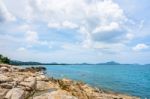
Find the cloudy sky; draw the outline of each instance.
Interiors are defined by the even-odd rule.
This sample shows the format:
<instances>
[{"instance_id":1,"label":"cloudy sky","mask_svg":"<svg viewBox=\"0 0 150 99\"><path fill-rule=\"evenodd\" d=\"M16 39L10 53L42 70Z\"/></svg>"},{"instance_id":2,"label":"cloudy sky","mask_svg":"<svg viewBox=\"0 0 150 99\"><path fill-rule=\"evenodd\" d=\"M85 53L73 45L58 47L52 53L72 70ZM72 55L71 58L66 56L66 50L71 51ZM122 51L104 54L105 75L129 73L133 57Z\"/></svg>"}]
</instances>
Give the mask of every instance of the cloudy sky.
<instances>
[{"instance_id":1,"label":"cloudy sky","mask_svg":"<svg viewBox=\"0 0 150 99\"><path fill-rule=\"evenodd\" d=\"M53 62L79 63L84 62L94 63L110 61L115 61L123 63L149 63L150 53L150 14L148 10L150 9L150 0L85 0L0 0L0 53L9 57L12 59L26 61Z\"/></svg>"}]
</instances>

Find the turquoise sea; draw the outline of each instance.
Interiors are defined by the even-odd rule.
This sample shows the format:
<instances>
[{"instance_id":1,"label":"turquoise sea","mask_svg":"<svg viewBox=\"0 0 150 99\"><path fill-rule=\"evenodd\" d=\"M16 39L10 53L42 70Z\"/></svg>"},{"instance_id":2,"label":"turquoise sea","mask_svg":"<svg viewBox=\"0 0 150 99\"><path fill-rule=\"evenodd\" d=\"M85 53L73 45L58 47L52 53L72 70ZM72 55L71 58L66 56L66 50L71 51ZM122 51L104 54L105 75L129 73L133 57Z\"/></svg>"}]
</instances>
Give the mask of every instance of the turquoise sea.
<instances>
[{"instance_id":1,"label":"turquoise sea","mask_svg":"<svg viewBox=\"0 0 150 99\"><path fill-rule=\"evenodd\" d=\"M70 79L82 81L94 87L97 87L116 92L123 93L130 95L138 96L142 98L143 99L148 98L146 99L150 99L150 66L148 65L42 65L47 68L47 74L49 77L62 78L70 78Z\"/></svg>"}]
</instances>

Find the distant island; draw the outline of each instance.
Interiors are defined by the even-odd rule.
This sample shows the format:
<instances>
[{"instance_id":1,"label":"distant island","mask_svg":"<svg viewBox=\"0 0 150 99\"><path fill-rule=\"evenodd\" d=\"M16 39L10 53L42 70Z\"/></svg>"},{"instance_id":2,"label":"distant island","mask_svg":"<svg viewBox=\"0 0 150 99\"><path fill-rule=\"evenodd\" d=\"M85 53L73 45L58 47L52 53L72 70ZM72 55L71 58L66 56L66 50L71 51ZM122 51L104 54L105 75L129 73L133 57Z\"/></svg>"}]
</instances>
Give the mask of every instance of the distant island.
<instances>
[{"instance_id":1,"label":"distant island","mask_svg":"<svg viewBox=\"0 0 150 99\"><path fill-rule=\"evenodd\" d=\"M112 61L103 63L98 63L94 64L90 63L72 63L74 64L68 63L56 63L58 62L47 63L33 62L32 61L26 62L18 61L14 60L10 60L10 64L13 65L133 65L131 64L123 64L116 62ZM138 65L137 63L136 65Z\"/></svg>"},{"instance_id":2,"label":"distant island","mask_svg":"<svg viewBox=\"0 0 150 99\"><path fill-rule=\"evenodd\" d=\"M12 65L141 65L139 64L134 63L136 64L124 64L113 61L106 62L102 63L94 63L96 64L88 63L71 63L73 64L69 63L59 63L55 62L49 63L44 63L31 61L23 62L25 61L12 60L7 57L4 56L0 54L0 63L4 63ZM146 65L150 65L150 64L143 64Z\"/></svg>"},{"instance_id":3,"label":"distant island","mask_svg":"<svg viewBox=\"0 0 150 99\"><path fill-rule=\"evenodd\" d=\"M94 63L96 64L92 63L56 63L58 62L47 63L33 62L32 61L26 62L18 61L14 60L10 60L10 64L13 65L142 65L140 64L135 64L137 63L133 64L124 64L113 61L111 61L103 63ZM143 64L146 65L150 65L150 64Z\"/></svg>"}]
</instances>

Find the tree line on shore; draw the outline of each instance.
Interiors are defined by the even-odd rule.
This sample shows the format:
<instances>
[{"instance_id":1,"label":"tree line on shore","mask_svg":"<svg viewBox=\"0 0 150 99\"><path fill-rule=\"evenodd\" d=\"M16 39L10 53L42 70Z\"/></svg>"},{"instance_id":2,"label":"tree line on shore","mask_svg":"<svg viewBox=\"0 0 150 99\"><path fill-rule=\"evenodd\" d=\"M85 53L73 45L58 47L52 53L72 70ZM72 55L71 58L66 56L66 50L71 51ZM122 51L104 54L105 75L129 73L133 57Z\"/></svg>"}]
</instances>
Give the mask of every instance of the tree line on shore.
<instances>
[{"instance_id":1,"label":"tree line on shore","mask_svg":"<svg viewBox=\"0 0 150 99\"><path fill-rule=\"evenodd\" d=\"M10 63L10 59L9 58L4 56L0 54L0 63L10 64L8 63Z\"/></svg>"}]
</instances>

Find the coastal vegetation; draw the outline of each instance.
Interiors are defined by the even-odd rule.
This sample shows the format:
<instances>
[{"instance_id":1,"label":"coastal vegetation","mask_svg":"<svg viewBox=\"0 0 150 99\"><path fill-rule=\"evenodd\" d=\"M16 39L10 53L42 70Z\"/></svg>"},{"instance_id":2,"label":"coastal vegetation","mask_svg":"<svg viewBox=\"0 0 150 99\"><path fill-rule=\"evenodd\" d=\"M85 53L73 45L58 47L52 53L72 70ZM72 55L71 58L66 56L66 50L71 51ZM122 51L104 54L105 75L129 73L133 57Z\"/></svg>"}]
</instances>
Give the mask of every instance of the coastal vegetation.
<instances>
[{"instance_id":1,"label":"coastal vegetation","mask_svg":"<svg viewBox=\"0 0 150 99\"><path fill-rule=\"evenodd\" d=\"M9 58L4 56L0 54L0 63L10 64L8 63L10 63L10 59Z\"/></svg>"}]
</instances>

